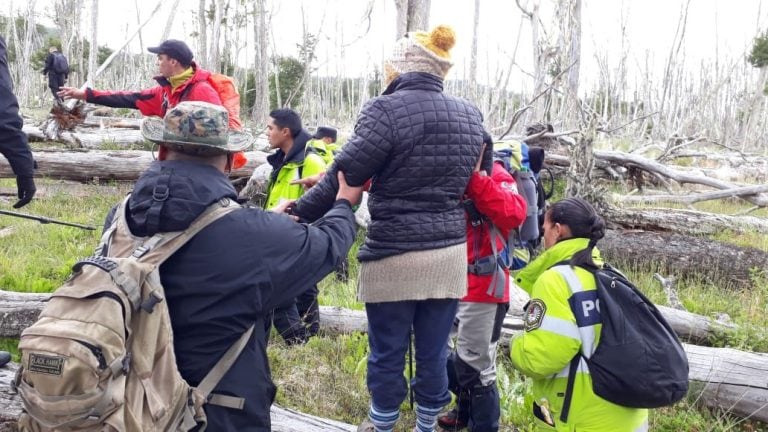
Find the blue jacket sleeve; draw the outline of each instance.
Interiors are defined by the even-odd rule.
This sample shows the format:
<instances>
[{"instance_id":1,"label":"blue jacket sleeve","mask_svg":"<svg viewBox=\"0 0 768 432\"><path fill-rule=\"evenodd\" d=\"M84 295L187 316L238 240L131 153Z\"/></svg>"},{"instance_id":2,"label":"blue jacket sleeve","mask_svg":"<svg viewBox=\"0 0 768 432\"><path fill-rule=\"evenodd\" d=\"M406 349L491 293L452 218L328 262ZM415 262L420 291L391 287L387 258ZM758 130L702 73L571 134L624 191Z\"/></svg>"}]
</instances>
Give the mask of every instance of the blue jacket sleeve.
<instances>
[{"instance_id":1,"label":"blue jacket sleeve","mask_svg":"<svg viewBox=\"0 0 768 432\"><path fill-rule=\"evenodd\" d=\"M256 308L267 311L287 302L321 280L334 269L347 254L355 238L355 225L354 218L349 201L339 199L325 215L312 224L299 224L283 215L265 212L266 220L254 221L260 227L255 231L259 238L259 257L255 261L266 265L254 267L268 270L271 289L260 299L263 303Z\"/></svg>"}]
</instances>

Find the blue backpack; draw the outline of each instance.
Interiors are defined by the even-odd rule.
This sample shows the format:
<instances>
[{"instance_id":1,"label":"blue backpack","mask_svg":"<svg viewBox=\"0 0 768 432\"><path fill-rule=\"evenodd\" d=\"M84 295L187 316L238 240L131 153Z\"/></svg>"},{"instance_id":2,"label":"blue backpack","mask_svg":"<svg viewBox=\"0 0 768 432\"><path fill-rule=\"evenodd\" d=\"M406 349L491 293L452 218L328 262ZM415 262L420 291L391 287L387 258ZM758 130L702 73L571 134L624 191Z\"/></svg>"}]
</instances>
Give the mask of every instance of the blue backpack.
<instances>
[{"instance_id":1,"label":"blue backpack","mask_svg":"<svg viewBox=\"0 0 768 432\"><path fill-rule=\"evenodd\" d=\"M540 227L539 220L545 210L547 196L539 183L538 172L533 170L529 155L530 151L529 147L525 142L513 140L501 141L494 144L494 160L502 163L505 168L513 177L516 181L519 193L524 197L527 205L527 214L522 226L510 234L505 251L510 270L518 270L525 266L530 260L534 250L538 245L543 232ZM543 150L536 148L536 153L543 164ZM541 163L537 167L541 169Z\"/></svg>"},{"instance_id":2,"label":"blue backpack","mask_svg":"<svg viewBox=\"0 0 768 432\"><path fill-rule=\"evenodd\" d=\"M68 62L66 58L63 54L59 52L55 52L53 55L53 71L58 74L62 74L66 75L69 73L69 69Z\"/></svg>"}]
</instances>

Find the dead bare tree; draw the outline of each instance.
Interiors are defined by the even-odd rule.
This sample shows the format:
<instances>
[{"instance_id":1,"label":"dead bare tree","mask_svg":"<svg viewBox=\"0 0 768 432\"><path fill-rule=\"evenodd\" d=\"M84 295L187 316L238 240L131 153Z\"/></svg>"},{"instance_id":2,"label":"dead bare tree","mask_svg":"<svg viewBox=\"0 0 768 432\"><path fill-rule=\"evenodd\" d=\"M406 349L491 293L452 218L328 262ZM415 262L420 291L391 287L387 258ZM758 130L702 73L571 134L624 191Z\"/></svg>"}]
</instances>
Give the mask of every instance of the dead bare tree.
<instances>
[{"instance_id":1,"label":"dead bare tree","mask_svg":"<svg viewBox=\"0 0 768 432\"><path fill-rule=\"evenodd\" d=\"M222 15L224 7L224 3L223 0L215 0L212 5L213 7L212 31L207 53L207 60L206 65L208 69L214 72L220 72L220 47L221 27Z\"/></svg>"},{"instance_id":2,"label":"dead bare tree","mask_svg":"<svg viewBox=\"0 0 768 432\"><path fill-rule=\"evenodd\" d=\"M567 48L560 51L560 66L571 65L567 73L566 84L561 101L558 119L565 125L573 125L577 118L579 81L581 60L581 13L582 5L581 0L559 0L557 11L560 30L560 46Z\"/></svg>"},{"instance_id":3,"label":"dead bare tree","mask_svg":"<svg viewBox=\"0 0 768 432\"><path fill-rule=\"evenodd\" d=\"M198 61L200 66L204 68L209 68L207 53L208 53L207 38L207 17L206 0L199 0L197 16L196 17L198 25L197 35L198 47Z\"/></svg>"},{"instance_id":4,"label":"dead bare tree","mask_svg":"<svg viewBox=\"0 0 768 432\"><path fill-rule=\"evenodd\" d=\"M474 9L473 32L471 49L470 54L469 78L470 92L470 99L477 103L477 92L478 88L477 79L477 70L478 66L477 64L478 36L480 17L480 0L475 0L474 5Z\"/></svg>"},{"instance_id":5,"label":"dead bare tree","mask_svg":"<svg viewBox=\"0 0 768 432\"><path fill-rule=\"evenodd\" d=\"M429 23L429 17L431 5L431 0L394 0L397 12L396 35L396 39L403 37L406 33L414 31L424 31L428 29Z\"/></svg>"},{"instance_id":6,"label":"dead bare tree","mask_svg":"<svg viewBox=\"0 0 768 432\"><path fill-rule=\"evenodd\" d=\"M98 45L98 6L99 0L92 0L90 9L91 17L90 45L88 61L88 79L91 83L95 82L95 73L97 65Z\"/></svg>"},{"instance_id":7,"label":"dead bare tree","mask_svg":"<svg viewBox=\"0 0 768 432\"><path fill-rule=\"evenodd\" d=\"M257 125L261 125L265 123L267 113L269 109L269 90L268 73L269 61L267 49L269 44L268 35L268 24L266 4L266 0L255 0L254 5L254 43L255 47L254 52L254 65L255 85L253 90L255 94L253 108L251 117Z\"/></svg>"},{"instance_id":8,"label":"dead bare tree","mask_svg":"<svg viewBox=\"0 0 768 432\"><path fill-rule=\"evenodd\" d=\"M173 23L176 16L180 0L174 0L169 11L170 11L162 34L161 41L167 40L169 38Z\"/></svg>"}]
</instances>

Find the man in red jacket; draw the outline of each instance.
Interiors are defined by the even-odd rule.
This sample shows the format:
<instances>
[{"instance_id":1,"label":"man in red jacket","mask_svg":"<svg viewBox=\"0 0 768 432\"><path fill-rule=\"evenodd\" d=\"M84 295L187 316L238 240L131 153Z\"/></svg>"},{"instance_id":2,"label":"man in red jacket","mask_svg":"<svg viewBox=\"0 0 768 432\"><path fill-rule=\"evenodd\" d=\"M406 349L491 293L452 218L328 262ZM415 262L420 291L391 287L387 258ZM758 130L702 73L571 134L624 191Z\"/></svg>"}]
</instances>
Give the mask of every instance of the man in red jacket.
<instances>
[{"instance_id":1,"label":"man in red jacket","mask_svg":"<svg viewBox=\"0 0 768 432\"><path fill-rule=\"evenodd\" d=\"M509 271L502 257L504 247L511 231L521 225L526 216L526 204L524 198L518 194L514 179L503 167L502 163L493 163L491 175L481 170L479 161L466 189L465 202L467 221L468 294L460 301L449 341L451 351L447 364L450 390L456 395L457 406L437 419L439 424L445 430L460 430L467 426L474 432L498 432L500 413L495 364L496 348L503 320L508 308L509 298Z\"/></svg>"},{"instance_id":2,"label":"man in red jacket","mask_svg":"<svg viewBox=\"0 0 768 432\"><path fill-rule=\"evenodd\" d=\"M123 91L97 90L90 88L83 90L71 87L62 87L58 94L60 97L79 99L88 102L118 108L130 108L140 110L143 115L164 117L167 109L174 107L181 101L200 101L223 105L219 95L207 80L211 73L199 67L193 60L193 53L184 41L170 39L163 42L158 46L148 48L149 53L157 54L157 63L159 75L154 78L159 85L139 91Z\"/></svg>"}]
</instances>

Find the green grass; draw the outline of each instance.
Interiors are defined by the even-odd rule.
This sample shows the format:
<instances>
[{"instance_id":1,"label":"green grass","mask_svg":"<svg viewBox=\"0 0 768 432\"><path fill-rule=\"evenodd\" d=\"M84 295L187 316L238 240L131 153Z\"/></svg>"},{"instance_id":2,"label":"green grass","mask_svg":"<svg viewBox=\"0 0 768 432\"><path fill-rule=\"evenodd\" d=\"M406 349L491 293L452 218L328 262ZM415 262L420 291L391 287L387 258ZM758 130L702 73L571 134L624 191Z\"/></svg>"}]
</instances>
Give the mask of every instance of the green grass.
<instances>
[{"instance_id":1,"label":"green grass","mask_svg":"<svg viewBox=\"0 0 768 432\"><path fill-rule=\"evenodd\" d=\"M67 185L63 183L44 179L37 179L38 189L45 189L45 196L37 198L17 212L22 212L75 223L94 226L98 229L93 231L53 224L41 224L35 221L8 216L0 215L0 227L12 229L12 233L0 240L0 287L7 290L29 292L50 292L63 282L68 275L71 267L79 258L91 255L99 239L104 219L108 211L131 187L127 185L114 188L106 188L96 185ZM0 186L13 186L13 181L3 180Z\"/></svg>"}]
</instances>

